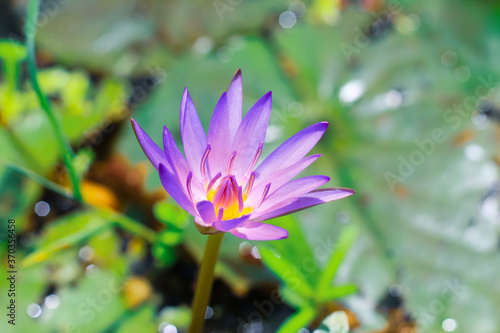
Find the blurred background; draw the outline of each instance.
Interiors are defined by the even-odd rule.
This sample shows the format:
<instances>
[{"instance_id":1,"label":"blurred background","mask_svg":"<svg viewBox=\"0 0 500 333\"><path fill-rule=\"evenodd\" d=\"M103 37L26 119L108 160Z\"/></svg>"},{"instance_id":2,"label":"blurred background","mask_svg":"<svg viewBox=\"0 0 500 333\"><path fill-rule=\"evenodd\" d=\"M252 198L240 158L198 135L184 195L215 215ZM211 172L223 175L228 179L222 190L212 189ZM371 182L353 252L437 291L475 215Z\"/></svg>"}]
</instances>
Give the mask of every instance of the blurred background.
<instances>
[{"instance_id":1,"label":"blurred background","mask_svg":"<svg viewBox=\"0 0 500 333\"><path fill-rule=\"evenodd\" d=\"M335 0L291 1L231 0L200 1L120 0L96 1L45 0L41 3L36 40L40 87L49 99L75 154L73 159L84 200L75 201L55 134L28 77L24 30L27 1L9 0L0 2L0 198L2 275L8 271L7 220L16 220L17 314L15 327L6 322L9 280L0 278L2 318L1 332L186 332L197 271L206 238L197 232L192 221L166 194L153 167L147 162L128 121L131 116L160 144L163 124L170 128L179 143L179 108L183 89L187 85L206 129L215 104L239 67L243 72L243 112L269 90L273 91L273 111L263 156L297 131L318 121L328 121L331 125L313 153L324 154L305 174L325 174L333 178L329 185L355 188L355 196L273 221L290 229L290 239L277 242L246 242L233 236L224 237L211 304L207 310L206 332L298 332L313 332L327 315L340 309L347 313L352 332L404 333L417 332L465 332L496 333L500 331L499 184L498 180L500 101L500 5L495 1L452 0L432 1ZM331 292L318 292L319 280L326 280Z\"/></svg>"}]
</instances>

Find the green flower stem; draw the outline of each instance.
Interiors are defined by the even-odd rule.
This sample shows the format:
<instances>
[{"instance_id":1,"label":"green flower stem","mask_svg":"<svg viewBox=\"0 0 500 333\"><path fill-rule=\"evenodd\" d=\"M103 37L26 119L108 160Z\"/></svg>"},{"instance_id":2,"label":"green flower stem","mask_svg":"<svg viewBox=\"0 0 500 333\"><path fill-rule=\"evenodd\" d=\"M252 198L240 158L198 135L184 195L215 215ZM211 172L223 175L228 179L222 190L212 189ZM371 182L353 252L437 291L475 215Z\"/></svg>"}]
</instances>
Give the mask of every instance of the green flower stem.
<instances>
[{"instance_id":1,"label":"green flower stem","mask_svg":"<svg viewBox=\"0 0 500 333\"><path fill-rule=\"evenodd\" d=\"M27 19L25 24L26 44L28 55L27 60L30 77L33 88L37 95L41 105L47 116L52 127L63 155L63 159L67 169L72 185L74 198L82 203L83 200L80 189L80 182L73 165L73 153L69 144L53 111L49 100L43 93L39 85L37 78L37 72L35 48L35 35L38 22L39 8L39 0L30 0L28 6Z\"/></svg>"},{"instance_id":2,"label":"green flower stem","mask_svg":"<svg viewBox=\"0 0 500 333\"><path fill-rule=\"evenodd\" d=\"M72 198L72 193L67 188L63 187L58 184L51 181L31 170L7 161L0 160L0 166L2 166L21 175L22 175L31 180L48 189L68 198Z\"/></svg>"},{"instance_id":3,"label":"green flower stem","mask_svg":"<svg viewBox=\"0 0 500 333\"><path fill-rule=\"evenodd\" d=\"M99 210L98 213L101 216L109 220L114 221L115 224L135 235L141 236L146 240L152 244L154 244L158 239L158 233L146 226L124 215L117 213L111 212L104 210Z\"/></svg>"},{"instance_id":4,"label":"green flower stem","mask_svg":"<svg viewBox=\"0 0 500 333\"><path fill-rule=\"evenodd\" d=\"M192 307L192 312L193 314L191 323L187 333L201 333L203 329L206 310L210 298L214 275L214 271L220 247L224 234L223 233L209 235L208 238L204 255L202 261L197 283L195 294Z\"/></svg>"}]
</instances>

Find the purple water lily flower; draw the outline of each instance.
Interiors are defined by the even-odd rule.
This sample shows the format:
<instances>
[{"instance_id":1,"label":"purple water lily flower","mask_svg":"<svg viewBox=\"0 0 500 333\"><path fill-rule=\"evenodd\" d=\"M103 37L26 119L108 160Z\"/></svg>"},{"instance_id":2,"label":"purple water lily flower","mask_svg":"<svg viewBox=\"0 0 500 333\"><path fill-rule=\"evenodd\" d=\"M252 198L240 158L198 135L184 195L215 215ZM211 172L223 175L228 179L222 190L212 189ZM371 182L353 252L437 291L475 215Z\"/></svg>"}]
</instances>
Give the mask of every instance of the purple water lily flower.
<instances>
[{"instance_id":1,"label":"purple water lily flower","mask_svg":"<svg viewBox=\"0 0 500 333\"><path fill-rule=\"evenodd\" d=\"M180 111L180 128L185 158L178 148L170 131L164 126L162 150L132 118L132 124L137 138L145 154L158 171L164 188L174 200L194 218L199 231L206 234L226 232L247 240L273 240L285 238L289 235L285 229L262 222L270 219L289 214L320 204L350 196L355 191L345 188L318 188L329 181L329 177L320 175L293 179L321 155L304 156L314 147L326 130L328 122L319 122L297 133L282 144L257 166L262 151L271 112L272 97L270 92L261 97L242 119L242 73L238 69L227 91L223 93L215 108L208 131L206 135L188 91L184 90Z\"/></svg>"}]
</instances>

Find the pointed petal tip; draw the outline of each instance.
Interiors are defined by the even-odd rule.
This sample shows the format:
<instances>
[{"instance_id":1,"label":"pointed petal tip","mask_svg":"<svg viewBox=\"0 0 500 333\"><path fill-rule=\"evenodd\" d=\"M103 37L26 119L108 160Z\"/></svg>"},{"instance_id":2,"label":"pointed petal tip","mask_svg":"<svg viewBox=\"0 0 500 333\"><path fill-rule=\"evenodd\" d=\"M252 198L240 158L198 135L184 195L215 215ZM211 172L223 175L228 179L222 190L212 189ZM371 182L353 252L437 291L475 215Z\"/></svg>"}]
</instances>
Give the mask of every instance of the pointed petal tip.
<instances>
[{"instance_id":1,"label":"pointed petal tip","mask_svg":"<svg viewBox=\"0 0 500 333\"><path fill-rule=\"evenodd\" d=\"M356 193L356 191L352 189L349 188L339 187L336 189L351 193L351 195Z\"/></svg>"},{"instance_id":2,"label":"pointed petal tip","mask_svg":"<svg viewBox=\"0 0 500 333\"><path fill-rule=\"evenodd\" d=\"M232 79L228 88L228 92L229 91L232 89L238 88L237 89L241 94L242 84L242 76L241 69L238 69L235 73Z\"/></svg>"},{"instance_id":3,"label":"pointed petal tip","mask_svg":"<svg viewBox=\"0 0 500 333\"><path fill-rule=\"evenodd\" d=\"M238 69L235 73L233 77L232 82L237 81L235 80L241 79L242 75L241 69Z\"/></svg>"},{"instance_id":4,"label":"pointed petal tip","mask_svg":"<svg viewBox=\"0 0 500 333\"><path fill-rule=\"evenodd\" d=\"M173 136L172 134L166 125L164 125L163 132L163 139L164 143L167 141L164 141L168 139L166 138L171 139L175 142L175 140L173 140Z\"/></svg>"},{"instance_id":5,"label":"pointed petal tip","mask_svg":"<svg viewBox=\"0 0 500 333\"><path fill-rule=\"evenodd\" d=\"M186 86L183 91L181 102L181 114L185 108L187 104L187 100L191 98L190 97L188 90L188 87Z\"/></svg>"},{"instance_id":6,"label":"pointed petal tip","mask_svg":"<svg viewBox=\"0 0 500 333\"><path fill-rule=\"evenodd\" d=\"M273 240L279 240L288 238L289 236L288 230L284 229L282 229L281 233L272 239Z\"/></svg>"},{"instance_id":7,"label":"pointed petal tip","mask_svg":"<svg viewBox=\"0 0 500 333\"><path fill-rule=\"evenodd\" d=\"M312 193L316 192L329 191L338 191L342 192L346 194L345 197L347 197L355 194L356 193L353 189L341 187L335 187L333 188L320 188L311 192Z\"/></svg>"},{"instance_id":8,"label":"pointed petal tip","mask_svg":"<svg viewBox=\"0 0 500 333\"><path fill-rule=\"evenodd\" d=\"M330 124L326 121L322 121L314 124L303 130L304 131L309 131L307 130L312 129L315 131L320 131L324 133L328 127L329 125Z\"/></svg>"},{"instance_id":9,"label":"pointed petal tip","mask_svg":"<svg viewBox=\"0 0 500 333\"><path fill-rule=\"evenodd\" d=\"M272 91L269 91L261 97L257 103L259 103L259 102L263 104L272 103Z\"/></svg>"},{"instance_id":10,"label":"pointed petal tip","mask_svg":"<svg viewBox=\"0 0 500 333\"><path fill-rule=\"evenodd\" d=\"M349 196L356 194L356 191L352 189L346 188L339 188L345 191L350 193Z\"/></svg>"},{"instance_id":11,"label":"pointed petal tip","mask_svg":"<svg viewBox=\"0 0 500 333\"><path fill-rule=\"evenodd\" d=\"M342 198L350 197L351 196L357 193L356 192L356 191L352 189L348 188L339 187L335 188L332 188L343 193L344 196ZM323 189L318 189L321 190ZM341 199L340 197L339 199Z\"/></svg>"},{"instance_id":12,"label":"pointed petal tip","mask_svg":"<svg viewBox=\"0 0 500 333\"><path fill-rule=\"evenodd\" d=\"M133 130L136 136L137 137L138 137L138 133L137 132L138 128L140 128L140 127L134 118L130 118L132 127L133 127Z\"/></svg>"}]
</instances>

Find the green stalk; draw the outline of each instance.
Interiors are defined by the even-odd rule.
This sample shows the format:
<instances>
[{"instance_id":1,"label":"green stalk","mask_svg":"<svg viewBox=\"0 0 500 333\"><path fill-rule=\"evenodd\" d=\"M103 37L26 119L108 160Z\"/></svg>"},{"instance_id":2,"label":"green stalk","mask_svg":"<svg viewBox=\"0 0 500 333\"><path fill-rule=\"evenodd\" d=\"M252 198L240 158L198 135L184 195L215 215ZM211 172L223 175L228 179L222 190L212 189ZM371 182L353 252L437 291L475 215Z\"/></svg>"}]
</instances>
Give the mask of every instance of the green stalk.
<instances>
[{"instance_id":1,"label":"green stalk","mask_svg":"<svg viewBox=\"0 0 500 333\"><path fill-rule=\"evenodd\" d=\"M215 266L219 250L224 234L223 232L222 233L209 235L201 265L200 271L197 282L192 308L192 320L187 333L202 333L205 317L206 310L210 297L212 288Z\"/></svg>"},{"instance_id":2,"label":"green stalk","mask_svg":"<svg viewBox=\"0 0 500 333\"><path fill-rule=\"evenodd\" d=\"M33 88L36 93L41 105L47 116L55 134L62 153L64 162L71 180L74 198L81 202L83 201L80 189L80 182L73 166L73 153L68 141L65 137L60 124L54 113L49 100L43 93L39 85L37 78L37 72L35 48L35 35L38 22L39 8L39 0L30 0L28 6L27 19L25 24L26 44L28 55L27 60L30 77Z\"/></svg>"},{"instance_id":3,"label":"green stalk","mask_svg":"<svg viewBox=\"0 0 500 333\"><path fill-rule=\"evenodd\" d=\"M144 225L132 219L125 215L100 209L96 211L98 215L108 220L113 221L115 225L119 226L135 235L141 236L146 240L152 244L154 244L158 239L158 235L155 231Z\"/></svg>"},{"instance_id":4,"label":"green stalk","mask_svg":"<svg viewBox=\"0 0 500 333\"><path fill-rule=\"evenodd\" d=\"M48 189L68 198L72 198L72 194L67 188L63 187L58 184L51 181L31 170L7 161L0 160L0 165L6 168L26 177L31 180Z\"/></svg>"}]
</instances>

